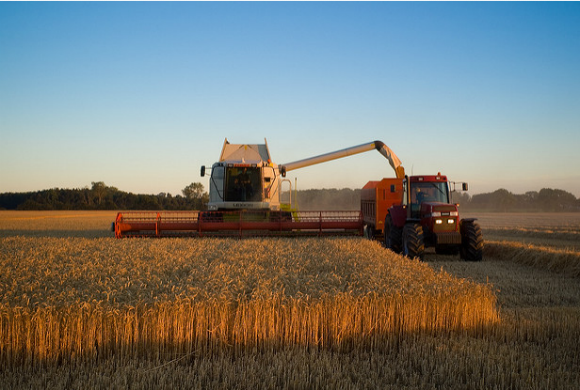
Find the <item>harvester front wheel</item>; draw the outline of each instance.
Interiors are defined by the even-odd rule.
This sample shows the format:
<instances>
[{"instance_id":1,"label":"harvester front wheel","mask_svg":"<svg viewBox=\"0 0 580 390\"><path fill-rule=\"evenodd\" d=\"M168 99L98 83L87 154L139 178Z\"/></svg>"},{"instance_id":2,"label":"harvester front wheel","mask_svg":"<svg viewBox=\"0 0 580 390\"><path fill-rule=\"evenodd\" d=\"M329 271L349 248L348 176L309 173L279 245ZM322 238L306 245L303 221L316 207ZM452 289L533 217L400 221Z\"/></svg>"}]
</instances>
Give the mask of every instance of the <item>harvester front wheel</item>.
<instances>
[{"instance_id":1,"label":"harvester front wheel","mask_svg":"<svg viewBox=\"0 0 580 390\"><path fill-rule=\"evenodd\" d=\"M462 242L460 252L461 259L468 261L481 261L483 252L484 242L481 228L478 223L471 221L462 221L461 226L461 230Z\"/></svg>"},{"instance_id":2,"label":"harvester front wheel","mask_svg":"<svg viewBox=\"0 0 580 390\"><path fill-rule=\"evenodd\" d=\"M412 258L418 258L419 260L423 260L425 247L424 242L424 235L422 226L418 223L410 223L406 224L403 230L403 255Z\"/></svg>"},{"instance_id":3,"label":"harvester front wheel","mask_svg":"<svg viewBox=\"0 0 580 390\"><path fill-rule=\"evenodd\" d=\"M365 239L366 238L370 240L373 240L374 238L374 227L371 225L365 225L363 231Z\"/></svg>"},{"instance_id":4,"label":"harvester front wheel","mask_svg":"<svg viewBox=\"0 0 580 390\"><path fill-rule=\"evenodd\" d=\"M270 214L270 222L291 222L293 221L293 217L291 212L289 211L272 211ZM292 231L291 227L286 229L281 229L281 231Z\"/></svg>"},{"instance_id":5,"label":"harvester front wheel","mask_svg":"<svg viewBox=\"0 0 580 390\"><path fill-rule=\"evenodd\" d=\"M384 241L384 246L392 251L396 253L401 253L402 243L402 228L394 226L391 215L389 214L385 218Z\"/></svg>"}]
</instances>

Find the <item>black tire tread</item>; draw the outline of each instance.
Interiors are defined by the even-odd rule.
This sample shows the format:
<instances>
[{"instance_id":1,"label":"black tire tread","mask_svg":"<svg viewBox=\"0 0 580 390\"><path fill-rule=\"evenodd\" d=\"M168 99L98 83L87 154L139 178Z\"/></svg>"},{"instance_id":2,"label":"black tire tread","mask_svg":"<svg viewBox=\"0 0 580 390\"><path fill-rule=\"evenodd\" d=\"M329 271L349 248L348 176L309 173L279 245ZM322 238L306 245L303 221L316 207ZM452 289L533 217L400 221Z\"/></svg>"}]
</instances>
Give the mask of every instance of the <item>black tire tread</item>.
<instances>
[{"instance_id":1,"label":"black tire tread","mask_svg":"<svg viewBox=\"0 0 580 390\"><path fill-rule=\"evenodd\" d=\"M403 249L404 255L410 258L419 258L421 261L423 258L425 249L423 227L418 223L410 223L406 224L403 230Z\"/></svg>"},{"instance_id":2,"label":"black tire tread","mask_svg":"<svg viewBox=\"0 0 580 390\"><path fill-rule=\"evenodd\" d=\"M402 249L402 228L394 226L391 215L387 214L385 221L384 242L384 246L388 249L396 253L401 253Z\"/></svg>"},{"instance_id":3,"label":"black tire tread","mask_svg":"<svg viewBox=\"0 0 580 390\"><path fill-rule=\"evenodd\" d=\"M462 241L460 255L463 260L468 261L481 261L483 256L484 241L482 231L480 225L473 221L466 221L461 224L461 231Z\"/></svg>"}]
</instances>

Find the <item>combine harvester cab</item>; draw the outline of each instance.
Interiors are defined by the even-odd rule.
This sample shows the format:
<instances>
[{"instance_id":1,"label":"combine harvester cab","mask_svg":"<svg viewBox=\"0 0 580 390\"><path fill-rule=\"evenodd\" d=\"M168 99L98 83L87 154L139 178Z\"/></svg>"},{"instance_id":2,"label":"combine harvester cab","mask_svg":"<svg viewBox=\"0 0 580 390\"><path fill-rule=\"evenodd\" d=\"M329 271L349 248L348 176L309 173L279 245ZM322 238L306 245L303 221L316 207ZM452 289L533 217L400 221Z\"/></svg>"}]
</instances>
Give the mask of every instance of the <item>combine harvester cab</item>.
<instances>
[{"instance_id":1,"label":"combine harvester cab","mask_svg":"<svg viewBox=\"0 0 580 390\"><path fill-rule=\"evenodd\" d=\"M272 162L267 143L250 145L242 144L231 144L225 139L219 161L213 164L211 169L209 193L210 197L208 207L209 211L224 210L280 210L280 194L281 184L278 166ZM206 167L202 165L201 176L205 176Z\"/></svg>"}]
</instances>

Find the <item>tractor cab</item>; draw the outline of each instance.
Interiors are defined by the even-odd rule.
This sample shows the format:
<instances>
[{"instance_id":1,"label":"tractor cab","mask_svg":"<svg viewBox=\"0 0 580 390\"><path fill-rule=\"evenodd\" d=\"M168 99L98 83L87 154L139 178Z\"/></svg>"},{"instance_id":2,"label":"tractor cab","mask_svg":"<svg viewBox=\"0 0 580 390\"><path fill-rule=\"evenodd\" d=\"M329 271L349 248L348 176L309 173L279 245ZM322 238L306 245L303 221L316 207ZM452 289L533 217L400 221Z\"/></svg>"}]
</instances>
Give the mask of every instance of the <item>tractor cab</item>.
<instances>
[{"instance_id":1,"label":"tractor cab","mask_svg":"<svg viewBox=\"0 0 580 390\"><path fill-rule=\"evenodd\" d=\"M469 260L481 260L482 255L483 243L480 226L476 224L474 219L460 219L457 205L451 203L450 184L445 176L439 173L435 175L405 177L403 181L403 195L402 204L391 206L385 219L384 243L387 248L410 257L422 258L426 247L434 247L436 252L442 254L454 254L460 252L462 258ZM463 182L462 189L467 191L467 184ZM456 183L451 183L453 188Z\"/></svg>"},{"instance_id":2,"label":"tractor cab","mask_svg":"<svg viewBox=\"0 0 580 390\"><path fill-rule=\"evenodd\" d=\"M407 206L408 213L408 217L420 219L423 213L422 209L427 208L431 208L436 204L450 204L449 188L446 176L438 175L436 176L412 176L407 178L407 182L404 186L403 204ZM429 205L431 207L423 207Z\"/></svg>"}]
</instances>

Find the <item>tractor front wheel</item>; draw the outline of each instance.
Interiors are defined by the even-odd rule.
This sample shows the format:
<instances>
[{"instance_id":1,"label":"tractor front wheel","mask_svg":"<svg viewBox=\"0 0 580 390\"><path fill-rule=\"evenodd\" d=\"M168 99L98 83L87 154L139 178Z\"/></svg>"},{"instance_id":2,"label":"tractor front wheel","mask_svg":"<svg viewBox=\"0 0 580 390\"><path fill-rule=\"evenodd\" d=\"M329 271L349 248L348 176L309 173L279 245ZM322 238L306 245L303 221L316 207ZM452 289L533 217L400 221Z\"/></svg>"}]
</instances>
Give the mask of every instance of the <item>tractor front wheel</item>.
<instances>
[{"instance_id":1,"label":"tractor front wheel","mask_svg":"<svg viewBox=\"0 0 580 390\"><path fill-rule=\"evenodd\" d=\"M461 234L462 240L460 254L461 259L468 261L481 261L483 252L484 242L481 228L475 221L462 221L461 226Z\"/></svg>"},{"instance_id":2,"label":"tractor front wheel","mask_svg":"<svg viewBox=\"0 0 580 390\"><path fill-rule=\"evenodd\" d=\"M418 223L410 223L406 224L403 230L403 255L404 255L410 258L419 258L419 260L423 260L425 247L424 242L424 235L422 226Z\"/></svg>"}]
</instances>

